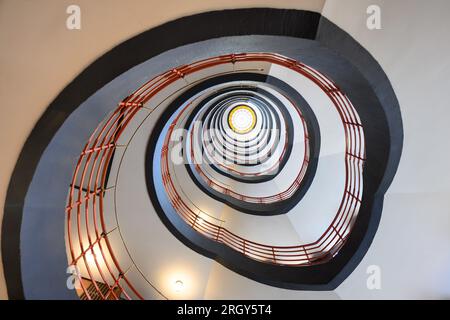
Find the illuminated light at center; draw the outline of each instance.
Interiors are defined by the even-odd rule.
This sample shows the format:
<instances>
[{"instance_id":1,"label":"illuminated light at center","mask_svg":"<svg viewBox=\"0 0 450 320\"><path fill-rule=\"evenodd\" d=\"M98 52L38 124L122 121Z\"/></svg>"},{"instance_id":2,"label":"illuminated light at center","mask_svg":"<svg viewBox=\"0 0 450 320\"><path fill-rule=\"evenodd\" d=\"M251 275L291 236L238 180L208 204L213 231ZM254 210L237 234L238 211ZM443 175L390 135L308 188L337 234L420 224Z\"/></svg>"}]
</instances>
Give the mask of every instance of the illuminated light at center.
<instances>
[{"instance_id":1,"label":"illuminated light at center","mask_svg":"<svg viewBox=\"0 0 450 320\"><path fill-rule=\"evenodd\" d=\"M256 115L253 109L246 105L239 105L234 107L229 114L228 119L228 123L231 129L235 132L239 134L244 134L249 132L255 127L256 123Z\"/></svg>"}]
</instances>

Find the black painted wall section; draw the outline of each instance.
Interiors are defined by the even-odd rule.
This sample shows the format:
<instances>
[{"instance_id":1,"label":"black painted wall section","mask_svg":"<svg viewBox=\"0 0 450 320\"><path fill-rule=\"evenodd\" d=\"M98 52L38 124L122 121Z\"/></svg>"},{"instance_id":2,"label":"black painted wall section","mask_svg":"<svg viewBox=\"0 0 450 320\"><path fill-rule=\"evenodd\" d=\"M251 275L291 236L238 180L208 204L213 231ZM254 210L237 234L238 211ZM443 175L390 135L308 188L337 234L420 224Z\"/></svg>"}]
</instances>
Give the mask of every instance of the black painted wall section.
<instances>
[{"instance_id":1,"label":"black painted wall section","mask_svg":"<svg viewBox=\"0 0 450 320\"><path fill-rule=\"evenodd\" d=\"M270 84L276 87L287 96L289 96L300 110L305 118L309 132L309 137L310 157L308 167L303 180L297 191L289 199L271 204L248 203L232 197L224 195L210 187L207 183L195 176L192 164L185 164L186 169L192 181L206 194L218 201L225 203L239 211L253 215L260 215L265 216L285 214L299 202L305 194L311 184L316 172L318 159L320 151L320 129L314 113L305 99L292 88L283 81L270 76L249 73L249 74L242 73L217 77L209 79L191 88L176 98L166 109L163 115L158 119L159 124L152 134L151 143L158 139L159 132L170 117L177 108L199 91L211 86L230 81L243 80L249 80L263 82ZM288 124L287 129L290 141L292 141L293 130L292 121L288 114L288 112L279 102L280 110L286 117ZM187 130L201 104L191 113L186 123L185 128ZM279 170L281 171L283 166L290 154L292 145L289 146L283 163Z\"/></svg>"},{"instance_id":2,"label":"black painted wall section","mask_svg":"<svg viewBox=\"0 0 450 320\"><path fill-rule=\"evenodd\" d=\"M359 216L353 231L357 237L350 238L346 248L358 245L359 249L354 254L352 260L347 264L336 278L336 280L347 278L360 262L369 248L377 231L381 217L385 192L389 187L397 171L403 149L403 125L399 103L389 79L375 58L346 32L324 17L321 17L316 39L320 43L342 55L353 64L369 83L382 109L382 113L374 108L366 108L358 111L363 121L364 130L370 130L380 138L367 141L370 145L367 149L366 157L368 161L366 165L364 175L370 178L370 185L364 180L364 190L369 189L373 196L362 200L371 204L371 211ZM383 141L389 141L388 145L381 143ZM361 240L356 244L356 238Z\"/></svg>"},{"instance_id":3,"label":"black painted wall section","mask_svg":"<svg viewBox=\"0 0 450 320\"><path fill-rule=\"evenodd\" d=\"M397 168L401 152L403 135L400 112L397 100L388 79L378 64L369 53L347 34L317 13L303 11L260 8L209 12L182 18L154 28L124 42L102 56L89 66L63 90L49 106L32 131L20 154L9 183L5 204L2 232L2 257L8 292L10 299L24 299L21 275L20 254L20 233L24 200L37 165L47 145L65 120L80 104L111 80L134 66L170 49L187 44L218 37L255 34L288 36L309 39L315 39L346 57L351 61L365 77L374 89L379 101L383 107L388 125L389 138L392 142L387 157L383 156L375 165L384 169L385 174L377 174L375 169L373 178L378 179L380 183L377 187L363 186L375 194L373 198L364 199L370 208L364 219L358 219L354 232L355 236L336 258L342 263L348 261L339 275L325 267L321 267L311 275L314 281L323 272L322 281L326 279L330 282L322 290L336 287L355 268L366 252L373 238L381 216L383 195L392 180ZM240 269L235 266L228 266L232 269ZM243 274L244 270L234 270Z\"/></svg>"},{"instance_id":4,"label":"black painted wall section","mask_svg":"<svg viewBox=\"0 0 450 320\"><path fill-rule=\"evenodd\" d=\"M361 206L354 226L345 245L333 259L315 265L304 267L295 267L274 265L255 261L222 244L209 239L199 234L184 222L177 213L172 210L167 210L167 203L161 201L161 196L158 192L161 187L158 181L154 182L155 177L161 171L148 166L146 173L147 185L152 202L159 216L169 230L181 241L194 250L217 261L232 270L251 279L274 286L290 289L303 290L333 290L344 281L359 263L368 249L374 236L381 216L383 193L376 193L380 188L380 184L384 177L390 153L391 144L386 115L384 108L368 80L364 76L351 62L335 52L317 44L313 47L308 48L307 53L294 52L288 57L296 59L314 68L330 77L349 98L360 116L364 129L367 159L364 164L363 181L363 197ZM147 156L146 163L151 163L154 155L158 134L174 110L167 108L153 131L147 149Z\"/></svg>"},{"instance_id":5,"label":"black painted wall section","mask_svg":"<svg viewBox=\"0 0 450 320\"><path fill-rule=\"evenodd\" d=\"M46 147L58 129L73 110L104 85L122 73L154 56L171 49L182 45L218 37L228 36L257 34L290 36L311 39L315 37L321 14L311 12L291 10L262 8L231 10L209 12L181 18L167 23L147 31L120 44L99 58L90 65L65 88L48 107L36 124L23 147L11 177L6 197L2 229L2 257L9 299L25 299L22 285L20 259L20 231L22 219L22 210L28 187L40 158Z\"/></svg>"},{"instance_id":6,"label":"black painted wall section","mask_svg":"<svg viewBox=\"0 0 450 320\"><path fill-rule=\"evenodd\" d=\"M379 64L370 53L366 50L347 33L339 28L325 17L321 17L316 39L319 42L343 56L351 62L360 71L370 84L374 91L382 107L385 114L388 129L380 128L379 133L384 136L388 135L390 142L390 146L389 150L379 150L371 156L377 158L384 157L378 160L381 165L385 161L385 174L381 176L380 186L378 191L383 195L391 183L396 173L402 152L403 142L403 126L399 104L392 86L387 76Z\"/></svg>"}]
</instances>

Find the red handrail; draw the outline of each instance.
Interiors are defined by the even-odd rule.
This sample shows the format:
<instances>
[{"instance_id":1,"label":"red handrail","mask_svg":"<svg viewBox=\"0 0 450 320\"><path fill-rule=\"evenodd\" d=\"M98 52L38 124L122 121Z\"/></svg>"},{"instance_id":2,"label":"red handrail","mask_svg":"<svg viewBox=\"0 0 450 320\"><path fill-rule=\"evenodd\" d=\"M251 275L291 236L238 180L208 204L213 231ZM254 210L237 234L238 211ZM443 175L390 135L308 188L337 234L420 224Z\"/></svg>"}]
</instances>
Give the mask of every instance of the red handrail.
<instances>
[{"instance_id":1,"label":"red handrail","mask_svg":"<svg viewBox=\"0 0 450 320\"><path fill-rule=\"evenodd\" d=\"M320 238L312 244L286 247L260 244L243 238L222 227L199 217L180 197L170 176L167 156L168 150L167 144L162 149L161 172L164 186L171 204L184 220L200 233L214 240L225 244L251 258L269 263L300 266L320 263L327 260L341 248L349 232L360 205L362 195L361 176L365 153L363 145L364 134L357 114L347 97L339 91L332 81L316 71L291 59L272 54L255 53L253 54L231 54L208 59L167 71L147 82L120 103L107 119L98 125L81 152L73 173L66 210L67 218L67 241L71 265L84 269L91 280L98 279L105 283L108 288L107 292L101 291L96 281L92 281L95 290L102 299L134 298L144 299L127 278L127 270L123 269L114 254L109 237L115 229L108 231L105 220L104 196L109 190L106 185L109 171L118 140L139 109L155 95L173 82L199 70L221 64L236 63L243 61L258 61L274 63L293 69L307 76L324 90L336 106L345 128L346 144L346 177L345 192L338 212L332 223ZM81 274L77 273L82 290L88 299L92 298L83 281ZM88 261L89 254L93 257L93 261ZM168 130L174 130L172 125Z\"/></svg>"},{"instance_id":2,"label":"red handrail","mask_svg":"<svg viewBox=\"0 0 450 320\"><path fill-rule=\"evenodd\" d=\"M198 164L194 166L198 173L205 181L208 185L212 186L218 191L230 195L234 198L249 202L260 203L260 197L250 197L234 192L230 189L222 186L206 176L206 175ZM304 135L305 153L302 165L296 180L292 184L290 188L295 187L294 193L297 188L296 184L300 185L306 171L309 161L309 143L308 132L305 120L299 108L295 108L301 120L304 131ZM287 149L288 139L287 133L285 135L285 141L282 152L276 162L270 167L262 171L255 173L247 173L239 171L231 167L218 163L216 164L220 167L224 169L240 176L253 177L261 176L273 171L282 161ZM191 159L195 158L193 143L193 131L192 129L190 134L191 138L190 141ZM270 199L270 197L266 197L269 202L262 202L265 203L270 203L275 201L274 199ZM283 94L284 97L290 101L292 105L296 105L293 101ZM213 158L208 148L205 148L208 155ZM287 126L286 120L284 119L285 126ZM284 200L283 198L279 200Z\"/></svg>"},{"instance_id":3,"label":"red handrail","mask_svg":"<svg viewBox=\"0 0 450 320\"><path fill-rule=\"evenodd\" d=\"M330 225L318 240L309 244L287 247L278 247L256 243L241 237L220 226L208 221L200 225L194 223L198 217L179 195L175 185L171 178L169 170L168 149L170 138L176 124L188 105L179 113L170 126L164 144L161 156L161 173L163 177L163 183L169 199L175 209L194 229L210 238L223 243L240 252L254 259L277 264L290 265L300 265L320 263L327 261L338 251L345 241L359 209L362 195L361 177L364 158L363 137L362 126L355 110L348 99L333 82L315 70L302 64L290 59L271 54L243 54L235 56L235 61L264 61L282 65L302 74L318 85L329 97L339 113L344 127L346 144L345 162L346 174L345 189L338 212ZM300 185L299 177L303 178L305 170L301 171L294 183L285 192L269 197L248 197L237 193L214 182L201 171L197 163L195 167L201 177L207 182L209 186L220 192L227 194L241 200L257 203L268 203L288 199ZM225 56L220 58L197 63L194 67L187 66L183 67L183 74L188 74L192 69L199 70L201 65L207 67L223 63L228 58ZM309 155L309 151L305 156Z\"/></svg>"}]
</instances>

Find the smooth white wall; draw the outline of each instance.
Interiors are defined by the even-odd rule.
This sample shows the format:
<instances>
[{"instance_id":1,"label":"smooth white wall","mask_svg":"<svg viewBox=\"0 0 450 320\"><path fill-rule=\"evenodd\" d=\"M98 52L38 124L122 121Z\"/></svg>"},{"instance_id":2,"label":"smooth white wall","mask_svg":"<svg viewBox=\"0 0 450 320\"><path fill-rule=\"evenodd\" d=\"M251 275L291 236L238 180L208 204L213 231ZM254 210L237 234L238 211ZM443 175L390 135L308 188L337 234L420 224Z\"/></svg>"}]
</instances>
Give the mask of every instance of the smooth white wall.
<instances>
[{"instance_id":1,"label":"smooth white wall","mask_svg":"<svg viewBox=\"0 0 450 320\"><path fill-rule=\"evenodd\" d=\"M336 291L343 298L450 298L450 172L447 168L450 161L449 139L450 129L448 122L450 111L448 99L450 63L450 43L448 35L450 28L450 2L445 0L422 1L418 0L327 0L322 14L346 31L368 50L381 65L391 82L400 104L404 128L404 148L398 172L386 196L382 219L373 244L359 267ZM371 291L366 288L367 268L371 264L380 265L382 277L382 290ZM366 26L366 8L373 3L381 8L381 30L369 30Z\"/></svg>"}]
</instances>

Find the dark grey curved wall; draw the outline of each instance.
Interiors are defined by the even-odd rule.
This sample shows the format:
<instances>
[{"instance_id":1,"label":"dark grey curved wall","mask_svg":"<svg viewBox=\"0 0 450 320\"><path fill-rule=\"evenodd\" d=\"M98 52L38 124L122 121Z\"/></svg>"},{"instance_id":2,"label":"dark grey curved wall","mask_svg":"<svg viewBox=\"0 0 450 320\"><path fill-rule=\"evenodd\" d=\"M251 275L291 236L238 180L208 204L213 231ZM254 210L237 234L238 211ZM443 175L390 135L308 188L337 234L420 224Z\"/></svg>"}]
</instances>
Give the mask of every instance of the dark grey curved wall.
<instances>
[{"instance_id":1,"label":"dark grey curved wall","mask_svg":"<svg viewBox=\"0 0 450 320\"><path fill-rule=\"evenodd\" d=\"M321 17L318 30L316 37L316 41L345 57L355 66L368 82L371 86L386 115L386 119L388 126L388 132L391 143L387 163L385 169L386 171L380 182L379 192L384 193L390 185L395 175L402 152L403 142L403 126L399 103L393 89L387 76L371 54L366 50L347 33L339 28L325 17ZM386 150L379 150L378 155L386 154Z\"/></svg>"},{"instance_id":2,"label":"dark grey curved wall","mask_svg":"<svg viewBox=\"0 0 450 320\"><path fill-rule=\"evenodd\" d=\"M9 299L25 299L22 281L21 255L28 255L21 252L21 228L26 195L36 169L42 155L53 137L66 119L76 109L87 99L105 85L131 68L159 54L182 45L217 37L250 34L283 35L311 39L315 37L321 14L304 11L262 8L255 8L207 12L174 20L144 32L122 43L100 57L84 70L55 98L36 124L24 145L12 174L6 195L2 225L2 258ZM38 260L33 262L35 275L45 271ZM54 230L41 230L51 238ZM46 282L41 285L53 286ZM196 52L200 57L203 52ZM60 230L54 234L61 234Z\"/></svg>"},{"instance_id":3,"label":"dark grey curved wall","mask_svg":"<svg viewBox=\"0 0 450 320\"><path fill-rule=\"evenodd\" d=\"M206 56L237 51L272 51L298 58L313 66L326 62L317 58L315 50L326 50L316 41L299 41L294 47L286 38L278 37L271 38L254 36L237 39L221 39L209 41L209 46L189 51L190 55L180 60L180 56L174 51L153 59L123 74L87 100L82 102L106 83L131 67L161 52L183 44L224 35L243 34L265 34L288 35L301 38L315 38L319 16L315 14L306 16L303 12L294 10L250 9L215 12L183 18L154 29L122 44L92 64L58 96L35 127L23 149L11 179L6 201L2 235L2 255L10 299L20 299L75 298L74 292L66 289L66 269L67 263L64 245L64 209L70 176L77 157L88 135L107 111L115 107L118 102L135 89L139 84L158 73L183 63L188 63ZM375 61L362 47L353 48L347 43L355 40L322 18L317 38L321 43L329 45L336 51L345 53L348 46L358 69L380 93L388 91L391 85L381 69L373 68ZM157 47L149 47L150 39L162 34L178 34L177 30L186 30L195 26L196 31L171 40L166 40ZM394 141L400 142L392 148L399 154L401 150L401 119L398 112L389 126L399 129L390 131ZM388 187L398 163L393 152L381 186ZM391 95L378 95L377 99L385 105L390 105L394 114L398 104L392 91ZM212 22L222 21L224 26L230 24L229 29L211 29L208 24ZM253 22L246 26L242 24L242 15L252 16ZM375 221L376 225L372 235L367 238L367 248L379 223ZM340 42L332 42L341 37L346 47L342 48ZM131 54L127 49L131 47L140 48ZM277 19L281 15L291 17L287 20ZM193 20L198 23L207 25L192 25Z\"/></svg>"},{"instance_id":4,"label":"dark grey curved wall","mask_svg":"<svg viewBox=\"0 0 450 320\"><path fill-rule=\"evenodd\" d=\"M167 199L160 193L161 184L155 177L159 171L155 160L153 169L149 166L147 173L147 184L150 196L161 219L169 230L188 246L199 253L212 258L234 271L259 282L284 288L302 290L333 290L344 281L359 263L369 247L375 234L381 214L384 191L380 191L381 182L386 180L386 171L390 155L391 142L386 113L371 84L351 61L334 51L316 41L277 37L254 45L255 50L276 52L302 62L329 76L351 100L360 117L364 128L367 159L364 166L363 180L363 201L353 229L346 244L336 257L325 263L301 268L279 266L258 262L242 255L222 244L203 237L191 229L167 203ZM153 131L147 150L147 163L151 163L160 131L174 111L168 108ZM264 38L255 36L254 39L264 40ZM377 63L372 60L369 64Z\"/></svg>"},{"instance_id":5,"label":"dark grey curved wall","mask_svg":"<svg viewBox=\"0 0 450 320\"><path fill-rule=\"evenodd\" d=\"M308 51L317 46L313 41L293 38L262 36L244 36L215 39L177 48L149 60L124 73L103 87L73 111L58 130L45 150L36 169L25 199L21 235L21 272L25 299L61 299L76 298L74 292L66 288L67 272L67 261L65 245L64 213L69 186L78 156L89 136L100 121L104 119L108 112L115 109L118 101L122 100L147 80L169 69L201 59L231 52L271 51L282 54L291 55L299 51Z\"/></svg>"}]
</instances>

